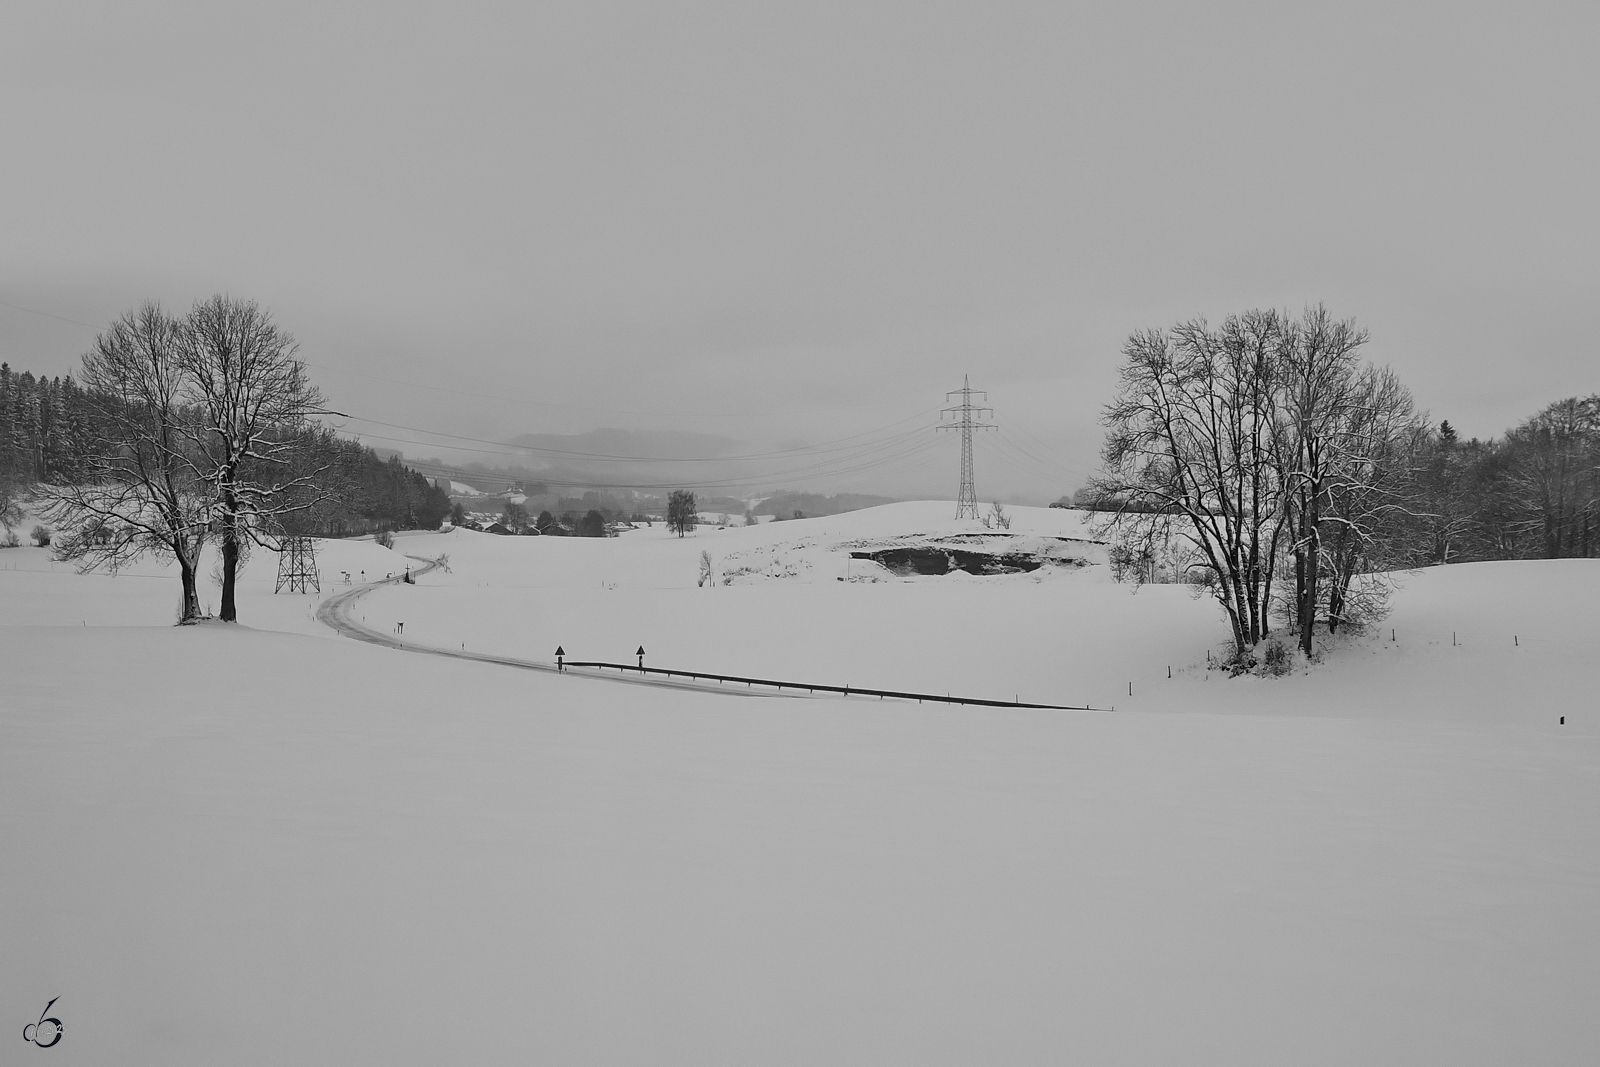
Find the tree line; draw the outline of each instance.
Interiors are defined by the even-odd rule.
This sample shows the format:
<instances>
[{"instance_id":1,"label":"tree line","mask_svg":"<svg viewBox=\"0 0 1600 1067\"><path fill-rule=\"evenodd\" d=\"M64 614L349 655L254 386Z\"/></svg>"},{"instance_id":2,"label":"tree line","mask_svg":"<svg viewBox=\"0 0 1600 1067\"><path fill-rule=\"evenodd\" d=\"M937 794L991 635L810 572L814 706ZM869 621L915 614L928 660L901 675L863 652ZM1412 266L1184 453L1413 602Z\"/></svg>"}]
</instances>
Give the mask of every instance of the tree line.
<instances>
[{"instance_id":1,"label":"tree line","mask_svg":"<svg viewBox=\"0 0 1600 1067\"><path fill-rule=\"evenodd\" d=\"M30 372L16 372L6 363L0 363L0 505L17 499L28 485L47 480L75 478L86 462L92 442L88 427L94 411L86 393L70 375L56 378L36 377Z\"/></svg>"},{"instance_id":2,"label":"tree line","mask_svg":"<svg viewBox=\"0 0 1600 1067\"><path fill-rule=\"evenodd\" d=\"M448 497L418 475L311 422L324 412L322 396L309 379L293 338L254 303L216 295L177 317L152 303L125 314L103 332L83 358L80 378L36 379L29 373L0 372L0 520L13 521L20 498L29 497L56 528L55 553L86 568L116 569L148 553L168 557L177 564L182 584L180 623L199 618L196 568L203 546L214 542L220 554L221 619L236 621L236 572L253 545L277 549L283 537L304 534L338 535L404 526L438 525L449 509Z\"/></svg>"},{"instance_id":3,"label":"tree line","mask_svg":"<svg viewBox=\"0 0 1600 1067\"><path fill-rule=\"evenodd\" d=\"M1227 614L1239 659L1245 661L1278 621L1293 633L1308 656L1317 624L1330 631L1379 616L1387 600L1389 571L1435 563L1596 555L1600 490L1600 397L1558 401L1497 440L1460 442L1447 420L1434 427L1393 371L1365 363L1359 354L1369 335L1352 320L1336 320L1320 305L1296 319L1278 311L1250 311L1213 326L1202 319L1133 334L1125 346L1119 393L1104 413L1103 471L1086 491L1091 506L1106 513L1114 569L1136 578L1193 582L1208 588Z\"/></svg>"}]
</instances>

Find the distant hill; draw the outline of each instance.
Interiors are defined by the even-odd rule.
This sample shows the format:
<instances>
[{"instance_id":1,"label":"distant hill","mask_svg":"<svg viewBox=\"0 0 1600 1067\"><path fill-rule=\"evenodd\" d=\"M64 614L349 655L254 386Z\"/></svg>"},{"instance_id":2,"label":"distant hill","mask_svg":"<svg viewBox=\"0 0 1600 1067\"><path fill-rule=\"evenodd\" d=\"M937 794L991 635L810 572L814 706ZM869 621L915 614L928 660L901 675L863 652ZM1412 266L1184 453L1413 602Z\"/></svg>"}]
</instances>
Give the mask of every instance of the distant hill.
<instances>
[{"instance_id":1,"label":"distant hill","mask_svg":"<svg viewBox=\"0 0 1600 1067\"><path fill-rule=\"evenodd\" d=\"M872 495L843 493L832 495L781 491L752 508L755 513L776 515L779 519L791 519L796 510L806 517L820 517L844 513L896 502L892 498Z\"/></svg>"},{"instance_id":2,"label":"distant hill","mask_svg":"<svg viewBox=\"0 0 1600 1067\"><path fill-rule=\"evenodd\" d=\"M555 460L598 456L655 459L695 460L720 458L733 452L739 445L734 440L718 435L676 431L639 431L604 428L580 434L529 433L512 438L505 443L515 446L557 453Z\"/></svg>"}]
</instances>

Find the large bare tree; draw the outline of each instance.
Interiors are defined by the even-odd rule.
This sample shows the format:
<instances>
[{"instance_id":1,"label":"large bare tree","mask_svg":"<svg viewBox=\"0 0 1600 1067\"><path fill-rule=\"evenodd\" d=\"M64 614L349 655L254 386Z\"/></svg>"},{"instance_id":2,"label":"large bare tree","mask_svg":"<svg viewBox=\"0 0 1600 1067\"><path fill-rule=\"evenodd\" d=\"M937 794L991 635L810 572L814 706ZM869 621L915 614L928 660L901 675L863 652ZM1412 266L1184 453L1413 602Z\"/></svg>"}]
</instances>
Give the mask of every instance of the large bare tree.
<instances>
[{"instance_id":1,"label":"large bare tree","mask_svg":"<svg viewBox=\"0 0 1600 1067\"><path fill-rule=\"evenodd\" d=\"M1321 305L1307 310L1298 322L1282 321L1282 344L1278 345L1280 399L1275 427L1276 450L1286 514L1291 528L1295 581L1293 611L1303 653L1310 655L1322 579L1324 513L1332 486L1342 470L1353 467L1363 448L1359 427L1366 425L1359 410L1361 395L1356 385L1359 368L1357 353L1368 337L1352 320L1335 321Z\"/></svg>"},{"instance_id":2,"label":"large bare tree","mask_svg":"<svg viewBox=\"0 0 1600 1067\"><path fill-rule=\"evenodd\" d=\"M1168 332L1149 330L1134 334L1125 346L1120 393L1103 415L1109 431L1103 452L1104 472L1092 485L1096 495L1120 505L1109 520L1125 541L1149 541L1174 527L1202 558L1209 586L1228 617L1240 658L1267 634L1276 562L1285 531L1282 476L1274 451L1286 328L1278 313L1255 311L1230 317L1214 330L1203 319L1182 323Z\"/></svg>"},{"instance_id":3,"label":"large bare tree","mask_svg":"<svg viewBox=\"0 0 1600 1067\"><path fill-rule=\"evenodd\" d=\"M322 411L322 396L309 380L294 339L254 303L218 295L196 304L184 321L179 360L185 381L185 394L196 413L191 436L213 499L214 528L220 545L222 588L220 618L236 622L235 588L242 543L249 540L275 550L283 518L313 507L316 473L293 461L309 416Z\"/></svg>"},{"instance_id":4,"label":"large bare tree","mask_svg":"<svg viewBox=\"0 0 1600 1067\"><path fill-rule=\"evenodd\" d=\"M1212 591L1229 616L1240 657L1267 634L1274 607L1284 607L1308 655L1319 616L1335 628L1382 598L1352 595L1357 576L1411 559L1406 550L1410 460L1426 431L1408 393L1391 371L1363 366L1358 357L1367 333L1350 320L1336 320L1320 305L1296 319L1272 310L1230 316L1215 330L1201 319L1134 335L1126 345L1121 393L1105 414L1104 474L1092 485L1097 495L1118 505L1107 524L1117 532L1120 558L1152 558L1159 540L1175 533L1198 553ZM1292 561L1293 585L1287 596L1273 592L1280 555Z\"/></svg>"},{"instance_id":5,"label":"large bare tree","mask_svg":"<svg viewBox=\"0 0 1600 1067\"><path fill-rule=\"evenodd\" d=\"M182 584L179 623L191 623L200 616L195 572L211 519L211 487L202 476L193 442L193 414L184 404L185 383L181 359L182 324L151 302L115 321L83 358L82 378L93 413L94 448L85 468L72 483L42 486L47 518L57 526L56 555L77 562L82 569L105 568L113 572L149 553L172 557L178 567Z\"/></svg>"}]
</instances>

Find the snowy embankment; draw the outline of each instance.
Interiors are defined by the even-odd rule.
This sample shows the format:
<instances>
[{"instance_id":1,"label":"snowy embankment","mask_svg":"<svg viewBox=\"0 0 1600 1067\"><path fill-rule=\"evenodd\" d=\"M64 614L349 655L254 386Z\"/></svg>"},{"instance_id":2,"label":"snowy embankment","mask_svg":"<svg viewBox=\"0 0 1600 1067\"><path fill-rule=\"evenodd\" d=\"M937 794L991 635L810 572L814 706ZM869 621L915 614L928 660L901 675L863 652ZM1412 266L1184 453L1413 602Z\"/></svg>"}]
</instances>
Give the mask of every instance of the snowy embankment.
<instances>
[{"instance_id":1,"label":"snowy embankment","mask_svg":"<svg viewBox=\"0 0 1600 1067\"><path fill-rule=\"evenodd\" d=\"M676 538L645 529L611 541L512 539L464 532L322 546L324 591L343 589L337 572L400 573L404 553L449 554L452 568L360 600L369 624L438 644L624 659L641 642L660 665L917 681L971 691L1115 699L1117 715L956 709L833 699L742 699L632 687L387 650L333 637L312 619L310 598L272 595L272 560L256 558L241 587L241 627L171 628L174 579L76 577L29 548L0 553L0 990L21 1028L54 995L66 1029L57 1062L707 1063L1582 1063L1600 1039L1590 1001L1600 981L1600 741L1595 712L1594 561L1460 566L1406 577L1388 629L1289 679L1226 679L1202 667L1224 635L1215 609L1171 587L1130 591L1093 566L1022 574L846 581L844 542L957 534L945 505L916 505ZM766 557L797 576L698 589L698 554ZM1073 514L1018 510L1017 533L1067 537Z\"/></svg>"}]
</instances>

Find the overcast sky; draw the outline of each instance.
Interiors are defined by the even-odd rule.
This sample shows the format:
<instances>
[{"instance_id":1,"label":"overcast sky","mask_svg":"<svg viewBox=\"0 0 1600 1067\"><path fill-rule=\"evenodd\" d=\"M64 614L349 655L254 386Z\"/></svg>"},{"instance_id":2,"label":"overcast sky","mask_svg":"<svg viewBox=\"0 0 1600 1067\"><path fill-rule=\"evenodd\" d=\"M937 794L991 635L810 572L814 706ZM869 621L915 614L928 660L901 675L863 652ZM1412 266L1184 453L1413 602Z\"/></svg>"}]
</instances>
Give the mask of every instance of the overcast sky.
<instances>
[{"instance_id":1,"label":"overcast sky","mask_svg":"<svg viewBox=\"0 0 1600 1067\"><path fill-rule=\"evenodd\" d=\"M1369 358L1395 366L1423 406L1470 436L1493 436L1553 399L1600 390L1594 326L1600 263L1600 3L1136 4L739 3L342 5L0 3L0 359L36 373L68 373L94 335L91 327L148 298L179 309L217 290L259 300L290 330L334 406L365 418L480 438L612 428L700 430L763 446L834 440L933 412L968 373L1009 436L978 451L979 494L1046 499L1077 487L1092 470L1126 335L1193 316L1321 301L1372 330ZM955 496L953 440L883 468L855 471L838 488Z\"/></svg>"}]
</instances>

